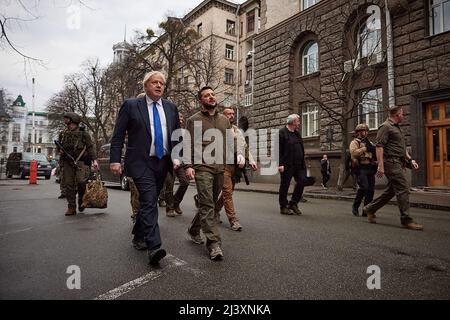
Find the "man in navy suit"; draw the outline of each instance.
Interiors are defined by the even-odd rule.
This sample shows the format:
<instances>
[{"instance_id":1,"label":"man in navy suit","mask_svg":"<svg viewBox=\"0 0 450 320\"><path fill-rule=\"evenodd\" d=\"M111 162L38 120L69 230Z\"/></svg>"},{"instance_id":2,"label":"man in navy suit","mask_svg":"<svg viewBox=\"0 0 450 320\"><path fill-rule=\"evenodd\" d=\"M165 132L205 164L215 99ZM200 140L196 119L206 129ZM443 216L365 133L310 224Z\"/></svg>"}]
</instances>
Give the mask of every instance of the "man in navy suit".
<instances>
[{"instance_id":1,"label":"man in navy suit","mask_svg":"<svg viewBox=\"0 0 450 320\"><path fill-rule=\"evenodd\" d=\"M110 169L114 175L122 175L121 161L122 149L126 133L128 135L125 158L125 169L127 176L132 177L139 192L140 209L133 230L133 244L137 250L148 250L150 264L154 266L159 264L160 260L166 256L166 252L161 246L161 240L158 222L158 213L157 200L167 174L172 168L177 169L181 162L177 159L171 160L171 152L174 145L171 140L172 132L180 127L178 109L174 104L162 97L165 85L165 77L161 72L153 71L144 76L143 85L146 96L139 98L126 100L120 108L111 142L110 155Z\"/></svg>"}]
</instances>

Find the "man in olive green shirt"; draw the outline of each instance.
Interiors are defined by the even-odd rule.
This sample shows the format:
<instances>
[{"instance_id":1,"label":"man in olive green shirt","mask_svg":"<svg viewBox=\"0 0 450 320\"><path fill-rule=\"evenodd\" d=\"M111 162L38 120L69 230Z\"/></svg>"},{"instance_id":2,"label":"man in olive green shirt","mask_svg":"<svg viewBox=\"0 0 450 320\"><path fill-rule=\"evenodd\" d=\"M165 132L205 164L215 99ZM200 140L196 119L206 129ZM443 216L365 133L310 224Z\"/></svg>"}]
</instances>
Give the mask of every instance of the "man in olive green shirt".
<instances>
[{"instance_id":1,"label":"man in olive green shirt","mask_svg":"<svg viewBox=\"0 0 450 320\"><path fill-rule=\"evenodd\" d=\"M206 244L209 254L211 260L220 260L224 257L221 248L221 239L214 213L214 207L222 190L224 178L224 171L226 160L226 148L227 143L223 143L222 157L218 156L221 150L214 150L215 154L214 158L207 162L204 152L210 149L210 144L214 143L204 138L205 132L211 129L215 130L222 135L223 140L227 136L226 131L232 128L228 118L216 110L217 102L213 89L210 87L203 87L198 94L198 98L201 105L201 110L188 119L186 125L186 129L191 137L191 156L190 163L185 165L186 169L186 177L190 180L195 179L197 188L199 208L188 231L189 236L194 243L202 244L203 240L200 234L201 230L206 238ZM195 127L201 124L201 137L195 136ZM245 165L245 159L242 154L238 154L238 163L243 162Z\"/></svg>"},{"instance_id":2,"label":"man in olive green shirt","mask_svg":"<svg viewBox=\"0 0 450 320\"><path fill-rule=\"evenodd\" d=\"M381 179L385 174L388 181L388 185L386 190L369 204L363 208L363 214L366 214L370 223L376 223L376 217L375 213L386 204L396 195L401 217L401 224L406 228L414 230L423 230L423 226L415 222L409 215L409 187L406 176L405 167L412 169L417 170L419 167L416 161L412 159L406 149L406 145L404 136L399 125L402 121L404 117L404 113L402 107L392 107L389 112L389 117L379 128L376 140L376 153L378 162L378 166L376 176Z\"/></svg>"}]
</instances>

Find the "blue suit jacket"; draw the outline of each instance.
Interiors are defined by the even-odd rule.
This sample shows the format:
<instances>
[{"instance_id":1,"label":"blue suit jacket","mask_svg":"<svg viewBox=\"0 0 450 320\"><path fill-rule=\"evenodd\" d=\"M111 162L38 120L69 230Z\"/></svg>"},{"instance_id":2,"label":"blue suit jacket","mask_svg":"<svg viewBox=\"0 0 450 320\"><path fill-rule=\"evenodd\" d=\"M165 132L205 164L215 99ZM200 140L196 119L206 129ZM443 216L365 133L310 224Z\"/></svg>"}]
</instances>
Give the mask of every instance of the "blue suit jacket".
<instances>
[{"instance_id":1,"label":"blue suit jacket","mask_svg":"<svg viewBox=\"0 0 450 320\"><path fill-rule=\"evenodd\" d=\"M111 142L110 153L110 163L121 163L122 150L126 133L128 133L125 160L125 171L127 176L134 177L140 177L144 172L146 166L150 166L150 149L152 140L149 116L146 97L125 100L121 107L117 118ZM171 140L172 132L180 127L179 122L179 113L176 105L162 98L162 102L165 114L168 129L167 136L169 140L169 154L175 145Z\"/></svg>"}]
</instances>

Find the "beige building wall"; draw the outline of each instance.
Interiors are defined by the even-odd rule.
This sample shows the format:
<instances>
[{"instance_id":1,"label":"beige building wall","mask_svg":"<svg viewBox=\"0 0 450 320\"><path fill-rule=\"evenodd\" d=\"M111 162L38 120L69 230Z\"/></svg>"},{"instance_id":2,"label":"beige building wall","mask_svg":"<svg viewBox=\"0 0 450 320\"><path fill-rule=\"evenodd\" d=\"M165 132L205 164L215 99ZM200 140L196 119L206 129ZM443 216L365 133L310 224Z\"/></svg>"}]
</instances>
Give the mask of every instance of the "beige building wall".
<instances>
[{"instance_id":1,"label":"beige building wall","mask_svg":"<svg viewBox=\"0 0 450 320\"><path fill-rule=\"evenodd\" d=\"M219 68L221 73L220 78L219 87L215 90L218 101L221 104L233 103L233 106L236 102L236 84L238 81L239 74L236 70L238 55L238 38L237 33L238 23L235 13L230 12L214 6L212 6L201 15L188 24L197 31L201 23L202 35L198 45L209 46L209 37L214 37L216 43L216 47L218 51L218 56L221 60L221 64ZM234 82L232 85L225 83L225 68L232 69L234 72ZM227 20L234 21L235 23L235 35L227 33ZM234 50L233 59L226 59L226 45L232 46ZM226 97L232 95L232 101L229 100L225 101Z\"/></svg>"},{"instance_id":2,"label":"beige building wall","mask_svg":"<svg viewBox=\"0 0 450 320\"><path fill-rule=\"evenodd\" d=\"M261 14L262 18L261 27L262 30L267 30L290 17L300 12L302 0L261 0Z\"/></svg>"}]
</instances>

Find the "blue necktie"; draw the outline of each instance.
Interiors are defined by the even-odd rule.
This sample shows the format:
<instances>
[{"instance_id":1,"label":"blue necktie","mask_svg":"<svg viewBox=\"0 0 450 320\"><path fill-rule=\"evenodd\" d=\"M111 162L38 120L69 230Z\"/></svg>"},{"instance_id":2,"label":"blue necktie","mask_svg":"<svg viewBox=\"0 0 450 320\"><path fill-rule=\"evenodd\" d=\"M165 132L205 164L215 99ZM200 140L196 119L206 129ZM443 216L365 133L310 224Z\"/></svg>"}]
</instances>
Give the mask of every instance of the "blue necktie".
<instances>
[{"instance_id":1,"label":"blue necktie","mask_svg":"<svg viewBox=\"0 0 450 320\"><path fill-rule=\"evenodd\" d=\"M159 113L157 109L157 103L153 101L153 109L154 131L154 136L155 134L154 140L155 150L156 156L160 159L162 159L164 155L164 150L163 135L161 123Z\"/></svg>"}]
</instances>

